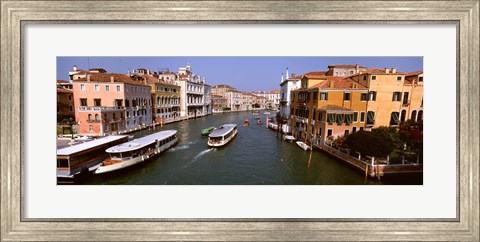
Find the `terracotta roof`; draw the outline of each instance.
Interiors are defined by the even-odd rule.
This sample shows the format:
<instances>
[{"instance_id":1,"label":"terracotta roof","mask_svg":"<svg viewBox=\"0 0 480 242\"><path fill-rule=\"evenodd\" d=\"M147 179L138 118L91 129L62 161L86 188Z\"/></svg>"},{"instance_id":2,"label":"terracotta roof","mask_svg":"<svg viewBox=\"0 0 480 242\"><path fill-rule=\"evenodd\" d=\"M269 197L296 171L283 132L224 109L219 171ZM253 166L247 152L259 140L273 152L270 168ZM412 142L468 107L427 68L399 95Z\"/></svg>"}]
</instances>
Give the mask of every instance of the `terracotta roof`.
<instances>
[{"instance_id":1,"label":"terracotta roof","mask_svg":"<svg viewBox=\"0 0 480 242\"><path fill-rule=\"evenodd\" d=\"M111 82L111 77L114 77L114 82L118 82L137 85L147 86L149 85L146 85L142 82L133 80L132 78L125 74L109 73L93 73L89 75L90 77L90 81L93 82ZM84 78L80 78L76 80L73 81L75 82L87 82L87 78L86 77Z\"/></svg>"},{"instance_id":2,"label":"terracotta roof","mask_svg":"<svg viewBox=\"0 0 480 242\"><path fill-rule=\"evenodd\" d=\"M391 69L389 73L387 73L386 74L385 69L373 68L365 70L358 74L375 74L392 75L403 75L406 73L402 72L399 72L398 70L394 73L391 72Z\"/></svg>"},{"instance_id":3,"label":"terracotta roof","mask_svg":"<svg viewBox=\"0 0 480 242\"><path fill-rule=\"evenodd\" d=\"M343 64L345 65L329 65L328 68L356 68L356 65L346 64L347 65ZM359 68L367 68L364 66L360 66L359 64Z\"/></svg>"},{"instance_id":4,"label":"terracotta roof","mask_svg":"<svg viewBox=\"0 0 480 242\"><path fill-rule=\"evenodd\" d=\"M228 85L222 84L217 85L213 86L213 88L229 88L234 89L234 88Z\"/></svg>"},{"instance_id":5,"label":"terracotta roof","mask_svg":"<svg viewBox=\"0 0 480 242\"><path fill-rule=\"evenodd\" d=\"M331 76L316 76L310 75L314 77L311 77L307 76L307 78L319 79L326 80L322 82L309 88L309 89L316 88L326 88L347 89L366 89L367 87L347 77ZM330 86L331 82L333 85L333 87Z\"/></svg>"},{"instance_id":6,"label":"terracotta roof","mask_svg":"<svg viewBox=\"0 0 480 242\"><path fill-rule=\"evenodd\" d=\"M57 88L57 93L73 93L73 91L69 89L63 88Z\"/></svg>"},{"instance_id":7,"label":"terracotta roof","mask_svg":"<svg viewBox=\"0 0 480 242\"><path fill-rule=\"evenodd\" d=\"M326 72L322 71L319 71L315 72L309 72L302 75L302 76L305 75L320 75L325 76L326 74Z\"/></svg>"},{"instance_id":8,"label":"terracotta roof","mask_svg":"<svg viewBox=\"0 0 480 242\"><path fill-rule=\"evenodd\" d=\"M336 105L327 105L320 107L319 110L334 111L353 111L353 110L346 108Z\"/></svg>"},{"instance_id":9,"label":"terracotta roof","mask_svg":"<svg viewBox=\"0 0 480 242\"><path fill-rule=\"evenodd\" d=\"M57 84L66 83L66 84L71 83L67 80L57 80Z\"/></svg>"},{"instance_id":10,"label":"terracotta roof","mask_svg":"<svg viewBox=\"0 0 480 242\"><path fill-rule=\"evenodd\" d=\"M405 76L414 76L418 75L423 74L423 70L418 70L420 71L417 71L405 73Z\"/></svg>"}]
</instances>

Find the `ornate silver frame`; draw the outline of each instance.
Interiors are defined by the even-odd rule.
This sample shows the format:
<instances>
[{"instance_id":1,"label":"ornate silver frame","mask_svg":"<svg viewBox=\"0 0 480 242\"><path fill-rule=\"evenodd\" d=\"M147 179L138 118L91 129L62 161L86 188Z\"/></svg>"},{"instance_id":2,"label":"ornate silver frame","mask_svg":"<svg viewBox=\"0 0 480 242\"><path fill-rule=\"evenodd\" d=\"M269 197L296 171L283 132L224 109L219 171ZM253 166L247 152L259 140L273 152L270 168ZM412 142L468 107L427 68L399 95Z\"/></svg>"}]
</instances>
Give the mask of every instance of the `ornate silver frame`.
<instances>
[{"instance_id":1,"label":"ornate silver frame","mask_svg":"<svg viewBox=\"0 0 480 242\"><path fill-rule=\"evenodd\" d=\"M479 1L315 1L120 1L98 1L94 2L74 1L13 1L1 0L1 119L1 168L0 172L1 186L1 241L39 240L46 241L74 241L187 240L362 240L449 240L480 241L479 228L479 121L479 79ZM453 23L457 24L458 52L457 94L458 132L457 147L461 147L457 154L458 193L457 202L458 210L456 219L435 220L423 219L330 219L326 220L304 219L287 220L253 219L189 219L179 220L171 219L153 220L89 219L39 220L25 219L22 214L22 162L23 118L22 55L23 26L27 23L45 23L45 21L58 24L75 22L88 23L160 23L164 24L187 23L199 24L218 23L369 23L395 24L400 23L424 24L429 23ZM138 6L143 6L142 12L128 12Z\"/></svg>"}]
</instances>

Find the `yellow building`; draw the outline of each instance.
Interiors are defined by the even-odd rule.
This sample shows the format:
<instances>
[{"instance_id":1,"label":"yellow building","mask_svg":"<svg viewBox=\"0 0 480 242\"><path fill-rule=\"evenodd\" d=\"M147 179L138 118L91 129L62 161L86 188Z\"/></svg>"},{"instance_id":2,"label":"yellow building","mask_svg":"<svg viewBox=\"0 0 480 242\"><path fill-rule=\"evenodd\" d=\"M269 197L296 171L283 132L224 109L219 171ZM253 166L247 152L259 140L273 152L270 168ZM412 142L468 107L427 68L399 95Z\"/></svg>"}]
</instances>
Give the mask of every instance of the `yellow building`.
<instances>
[{"instance_id":1,"label":"yellow building","mask_svg":"<svg viewBox=\"0 0 480 242\"><path fill-rule=\"evenodd\" d=\"M402 73L393 68L391 69L368 69L348 77L330 76L308 73L302 76L300 89L292 91L292 102L290 123L293 135L298 139L310 141L317 143L328 138L334 139L339 136L347 135L358 130L368 130L382 126L396 127L410 118L419 121L423 119L423 72Z\"/></svg>"},{"instance_id":2,"label":"yellow building","mask_svg":"<svg viewBox=\"0 0 480 242\"><path fill-rule=\"evenodd\" d=\"M328 76L322 75L307 74L302 77L300 89L292 91L292 100L290 126L291 124L293 135L298 139L310 141L311 140L317 143L330 136L335 137L357 131L363 129L365 120L366 100L368 89L363 85L345 77Z\"/></svg>"},{"instance_id":3,"label":"yellow building","mask_svg":"<svg viewBox=\"0 0 480 242\"><path fill-rule=\"evenodd\" d=\"M414 116L416 121L423 120L423 71L408 73L397 72L396 68L386 69L369 69L359 74L350 76L351 79L367 87L369 91L367 105L367 117L366 128L376 128L382 126L391 126L395 127Z\"/></svg>"}]
</instances>

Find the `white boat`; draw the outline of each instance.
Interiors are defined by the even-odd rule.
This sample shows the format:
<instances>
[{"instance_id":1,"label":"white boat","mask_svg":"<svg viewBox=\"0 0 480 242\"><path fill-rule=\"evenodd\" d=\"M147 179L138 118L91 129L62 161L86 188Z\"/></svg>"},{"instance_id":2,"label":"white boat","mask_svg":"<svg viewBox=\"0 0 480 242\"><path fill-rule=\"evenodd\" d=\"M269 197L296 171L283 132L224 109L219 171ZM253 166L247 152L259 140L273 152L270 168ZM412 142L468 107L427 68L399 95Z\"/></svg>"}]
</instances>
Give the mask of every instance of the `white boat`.
<instances>
[{"instance_id":1,"label":"white boat","mask_svg":"<svg viewBox=\"0 0 480 242\"><path fill-rule=\"evenodd\" d=\"M295 140L294 136L290 135L285 135L284 138L285 141L291 142L295 141Z\"/></svg>"},{"instance_id":2,"label":"white boat","mask_svg":"<svg viewBox=\"0 0 480 242\"><path fill-rule=\"evenodd\" d=\"M224 124L209 134L208 142L208 146L213 147L218 147L226 145L229 142L237 135L237 129L236 124Z\"/></svg>"},{"instance_id":3,"label":"white boat","mask_svg":"<svg viewBox=\"0 0 480 242\"><path fill-rule=\"evenodd\" d=\"M269 115L271 114L271 113L267 111L262 114Z\"/></svg>"},{"instance_id":4,"label":"white boat","mask_svg":"<svg viewBox=\"0 0 480 242\"><path fill-rule=\"evenodd\" d=\"M298 141L296 142L298 146L306 151L311 149L312 148L305 143L301 141Z\"/></svg>"},{"instance_id":5,"label":"white boat","mask_svg":"<svg viewBox=\"0 0 480 242\"><path fill-rule=\"evenodd\" d=\"M110 158L106 160L95 170L95 174L100 174L114 171L128 167L143 162L156 156L173 146L179 141L176 135L177 131L175 130L165 130L167 131L162 131L118 145L109 148L105 151L110 155Z\"/></svg>"},{"instance_id":6,"label":"white boat","mask_svg":"<svg viewBox=\"0 0 480 242\"><path fill-rule=\"evenodd\" d=\"M218 109L214 109L213 108L212 113L223 113L223 110Z\"/></svg>"},{"instance_id":7,"label":"white boat","mask_svg":"<svg viewBox=\"0 0 480 242\"><path fill-rule=\"evenodd\" d=\"M278 129L278 124L271 122L268 123L268 128L273 129L271 130L277 131Z\"/></svg>"}]
</instances>

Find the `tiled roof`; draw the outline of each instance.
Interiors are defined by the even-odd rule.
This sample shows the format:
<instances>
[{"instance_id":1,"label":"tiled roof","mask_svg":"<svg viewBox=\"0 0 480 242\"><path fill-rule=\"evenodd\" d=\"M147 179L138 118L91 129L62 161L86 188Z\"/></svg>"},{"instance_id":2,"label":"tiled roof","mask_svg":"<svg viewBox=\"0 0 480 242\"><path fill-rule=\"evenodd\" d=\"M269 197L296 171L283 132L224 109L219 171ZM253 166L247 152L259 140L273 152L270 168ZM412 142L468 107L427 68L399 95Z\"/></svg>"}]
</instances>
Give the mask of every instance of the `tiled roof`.
<instances>
[{"instance_id":1,"label":"tiled roof","mask_svg":"<svg viewBox=\"0 0 480 242\"><path fill-rule=\"evenodd\" d=\"M420 71L417 71L405 73L405 76L414 76L418 75L423 74L423 70L418 70Z\"/></svg>"},{"instance_id":2,"label":"tiled roof","mask_svg":"<svg viewBox=\"0 0 480 242\"><path fill-rule=\"evenodd\" d=\"M327 88L348 89L363 89L367 88L367 87L351 79L346 77L332 76L323 76L312 75L308 76L305 76L308 78L326 80L322 82L309 88L309 89L316 88ZM331 82L333 85L333 87L330 86Z\"/></svg>"},{"instance_id":3,"label":"tiled roof","mask_svg":"<svg viewBox=\"0 0 480 242\"><path fill-rule=\"evenodd\" d=\"M318 75L325 76L326 74L326 72L322 71L319 71L315 72L309 72L302 75Z\"/></svg>"},{"instance_id":4,"label":"tiled roof","mask_svg":"<svg viewBox=\"0 0 480 242\"><path fill-rule=\"evenodd\" d=\"M71 83L67 80L57 80L57 84L66 84Z\"/></svg>"},{"instance_id":5,"label":"tiled roof","mask_svg":"<svg viewBox=\"0 0 480 242\"><path fill-rule=\"evenodd\" d=\"M69 89L63 88L57 88L57 93L73 93L73 91Z\"/></svg>"},{"instance_id":6,"label":"tiled roof","mask_svg":"<svg viewBox=\"0 0 480 242\"><path fill-rule=\"evenodd\" d=\"M336 105L326 105L324 106L323 106L319 108L320 110L333 111L353 111L350 109L346 108Z\"/></svg>"},{"instance_id":7,"label":"tiled roof","mask_svg":"<svg viewBox=\"0 0 480 242\"><path fill-rule=\"evenodd\" d=\"M356 65L350 65L352 64L348 65L349 64L345 65L329 65L328 68L356 68ZM364 66L360 66L359 64L359 68L367 68Z\"/></svg>"},{"instance_id":8,"label":"tiled roof","mask_svg":"<svg viewBox=\"0 0 480 242\"><path fill-rule=\"evenodd\" d=\"M125 74L109 73L93 73L89 75L90 77L90 81L93 82L111 82L111 77L114 77L114 82L118 82L137 85L146 86L143 82L133 80L132 78ZM87 82L87 78L86 77L84 78L80 78L76 80L73 81L75 82Z\"/></svg>"}]
</instances>

